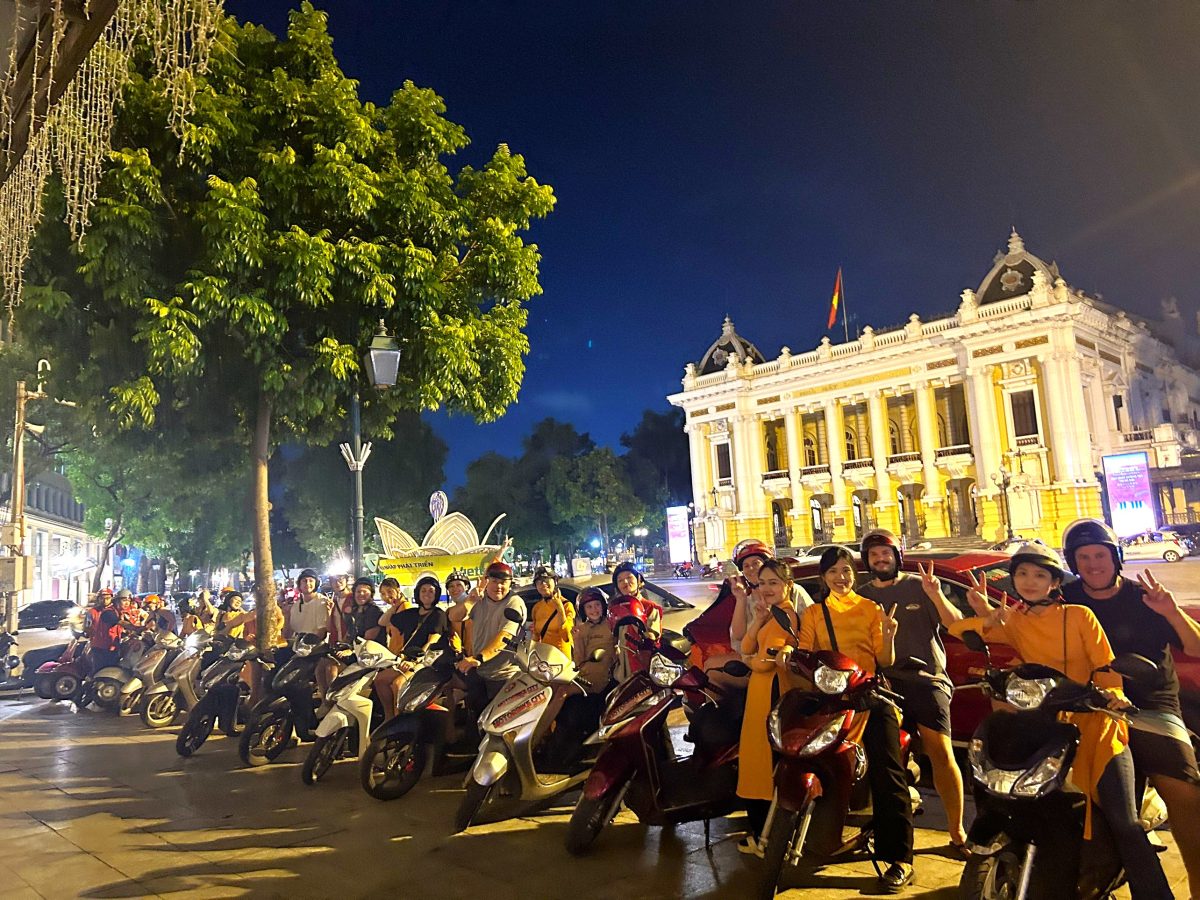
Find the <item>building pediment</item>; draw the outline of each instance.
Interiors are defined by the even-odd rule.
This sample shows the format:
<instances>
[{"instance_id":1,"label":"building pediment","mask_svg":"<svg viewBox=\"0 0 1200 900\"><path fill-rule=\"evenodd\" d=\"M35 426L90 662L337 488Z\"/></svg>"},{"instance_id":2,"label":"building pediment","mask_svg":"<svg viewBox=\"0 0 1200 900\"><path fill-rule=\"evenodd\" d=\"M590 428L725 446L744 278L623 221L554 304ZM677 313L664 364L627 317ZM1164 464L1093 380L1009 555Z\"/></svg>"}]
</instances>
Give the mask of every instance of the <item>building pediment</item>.
<instances>
[{"instance_id":1,"label":"building pediment","mask_svg":"<svg viewBox=\"0 0 1200 900\"><path fill-rule=\"evenodd\" d=\"M1057 264L1049 264L1026 250L1023 240L1014 228L1009 238L1008 251L998 253L991 269L984 278L976 292L977 302L981 305L997 302L1028 294L1032 288L1034 272L1039 271L1046 275L1048 284L1053 284L1059 277Z\"/></svg>"}]
</instances>

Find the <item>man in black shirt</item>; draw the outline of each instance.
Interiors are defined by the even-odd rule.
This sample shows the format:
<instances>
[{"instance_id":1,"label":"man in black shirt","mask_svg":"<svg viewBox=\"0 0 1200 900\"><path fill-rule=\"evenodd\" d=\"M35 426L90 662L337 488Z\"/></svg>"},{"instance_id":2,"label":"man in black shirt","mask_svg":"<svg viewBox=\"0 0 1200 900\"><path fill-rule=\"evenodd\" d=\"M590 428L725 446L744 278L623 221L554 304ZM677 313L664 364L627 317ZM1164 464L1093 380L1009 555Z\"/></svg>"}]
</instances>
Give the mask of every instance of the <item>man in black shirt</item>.
<instances>
[{"instance_id":1,"label":"man in black shirt","mask_svg":"<svg viewBox=\"0 0 1200 900\"><path fill-rule=\"evenodd\" d=\"M946 671L946 654L939 628L961 618L961 614L942 593L931 562L928 571L921 569L919 577L899 572L903 554L894 534L884 529L876 529L863 537L860 553L874 579L856 588L859 594L878 603L886 610L895 609L894 615L899 623L895 647L895 666L885 670L894 690L903 697L902 706L907 727L917 726L923 748L930 761L935 786L945 808L951 845L961 853L966 841L963 819L964 792L962 776L954 757L950 729L950 704L953 688Z\"/></svg>"},{"instance_id":2,"label":"man in black shirt","mask_svg":"<svg viewBox=\"0 0 1200 900\"><path fill-rule=\"evenodd\" d=\"M1182 610L1171 595L1147 569L1133 582L1120 576L1123 554L1116 534L1103 522L1096 519L1080 519L1068 526L1063 536L1064 554L1069 567L1080 579L1062 587L1065 601L1090 607L1102 626L1115 654L1137 653L1159 664L1160 676L1153 685L1126 683L1126 694L1139 711L1130 724L1130 748L1138 774L1147 775L1166 804L1173 832L1187 870L1192 896L1200 896L1200 769L1181 714L1178 679L1172 656L1172 647L1193 656L1200 655L1200 625Z\"/></svg>"}]
</instances>

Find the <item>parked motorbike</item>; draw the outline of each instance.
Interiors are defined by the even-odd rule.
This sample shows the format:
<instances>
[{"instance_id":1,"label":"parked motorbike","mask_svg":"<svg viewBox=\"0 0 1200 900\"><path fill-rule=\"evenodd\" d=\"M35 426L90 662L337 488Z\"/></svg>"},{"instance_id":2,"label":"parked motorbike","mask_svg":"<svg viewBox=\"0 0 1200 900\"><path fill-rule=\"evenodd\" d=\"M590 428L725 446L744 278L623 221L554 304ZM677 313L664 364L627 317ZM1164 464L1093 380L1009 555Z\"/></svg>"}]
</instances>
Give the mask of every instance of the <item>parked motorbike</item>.
<instances>
[{"instance_id":1,"label":"parked motorbike","mask_svg":"<svg viewBox=\"0 0 1200 900\"><path fill-rule=\"evenodd\" d=\"M182 649L183 640L171 632L160 632L146 637L147 642L153 637L153 642L134 666L133 677L122 685L118 705L119 712L123 715L133 714L141 708L143 695L147 689L163 682L167 666Z\"/></svg>"},{"instance_id":2,"label":"parked motorbike","mask_svg":"<svg viewBox=\"0 0 1200 900\"><path fill-rule=\"evenodd\" d=\"M707 830L710 819L728 815L743 805L736 795L741 710L719 705L726 692L709 681L707 671L719 670L740 679L751 672L746 664L736 659L709 670L685 666L678 652L673 657L656 650L647 664L614 690L601 717L599 730L586 741L589 745L603 744L571 817L566 837L566 849L575 856L585 852L616 814L623 801L642 823L657 826L704 820ZM682 758L677 755L669 726L670 713L682 706L687 714L695 752ZM641 622L634 617L624 617L618 625Z\"/></svg>"},{"instance_id":3,"label":"parked motorbike","mask_svg":"<svg viewBox=\"0 0 1200 900\"><path fill-rule=\"evenodd\" d=\"M34 678L34 691L40 698L58 701L70 700L76 696L84 679L91 671L90 655L87 651L89 644L88 637L78 637L67 643L58 659L45 662L37 668Z\"/></svg>"},{"instance_id":4,"label":"parked motorbike","mask_svg":"<svg viewBox=\"0 0 1200 900\"><path fill-rule=\"evenodd\" d=\"M690 561L686 561L675 566L674 572L676 577L686 579L691 577L694 573L694 566Z\"/></svg>"},{"instance_id":5,"label":"parked motorbike","mask_svg":"<svg viewBox=\"0 0 1200 900\"><path fill-rule=\"evenodd\" d=\"M60 659L68 645L60 644L28 651L20 656L13 652L19 645L18 635L0 631L0 696L13 697L28 689L34 688L36 675L41 665Z\"/></svg>"},{"instance_id":6,"label":"parked motorbike","mask_svg":"<svg viewBox=\"0 0 1200 900\"><path fill-rule=\"evenodd\" d=\"M257 766L274 762L288 747L294 732L300 741L309 742L314 739L320 700L317 695L316 667L319 661L335 653L347 653L349 648L344 645L331 645L312 634L300 634L293 641L293 655L283 666L276 669L265 695L248 713L246 726L239 744L239 755L244 765Z\"/></svg>"},{"instance_id":7,"label":"parked motorbike","mask_svg":"<svg viewBox=\"0 0 1200 900\"><path fill-rule=\"evenodd\" d=\"M455 667L458 657L445 642L432 646L421 660L397 698L398 714L374 730L360 760L360 784L368 794L378 800L394 800L408 793L420 780L430 760L431 774L435 776L456 771L456 756L464 759L467 766L474 759L476 746L468 736L469 714L464 705L455 702Z\"/></svg>"},{"instance_id":8,"label":"parked motorbike","mask_svg":"<svg viewBox=\"0 0 1200 900\"><path fill-rule=\"evenodd\" d=\"M1059 712L1090 712L1119 717L1125 714L1107 709L1108 697L1090 681L1082 685L1050 667L1027 663L1006 671L988 666L983 681L984 692L1016 709L992 714L978 727L968 750L977 815L969 830L968 843L971 854L958 885L961 898L1108 897L1127 880L1113 838L1099 809L1092 816L1092 839L1084 841L1085 795L1066 782L1080 742L1078 726L1057 719ZM1158 666L1141 656L1124 653L1099 671L1114 671L1133 681L1151 681L1158 676Z\"/></svg>"},{"instance_id":9,"label":"parked motorbike","mask_svg":"<svg viewBox=\"0 0 1200 900\"><path fill-rule=\"evenodd\" d=\"M199 682L199 700L191 709L176 742L176 749L179 756L190 757L204 743L218 724L228 737L236 736L244 698L250 690L241 680L241 673L244 666L259 659L259 651L252 641L233 639L222 656L202 671Z\"/></svg>"},{"instance_id":10,"label":"parked motorbike","mask_svg":"<svg viewBox=\"0 0 1200 900\"><path fill-rule=\"evenodd\" d=\"M82 708L94 702L103 709L123 713L132 712L133 707L125 709L122 703L122 692L124 687L136 678L136 668L150 648L145 634L138 634L126 639L122 645L119 665L105 666L85 677L75 698L75 702ZM136 703L137 698L130 698Z\"/></svg>"},{"instance_id":11,"label":"parked motorbike","mask_svg":"<svg viewBox=\"0 0 1200 900\"><path fill-rule=\"evenodd\" d=\"M219 643L220 651L209 650L214 646L213 636L205 631L197 631L182 640L177 653L167 659L161 678L144 687L138 709L139 715L146 728L161 728L173 724L181 713L186 714L199 702L201 688L199 674L217 658L227 645L227 640Z\"/></svg>"},{"instance_id":12,"label":"parked motorbike","mask_svg":"<svg viewBox=\"0 0 1200 900\"><path fill-rule=\"evenodd\" d=\"M315 738L301 770L302 782L311 785L316 784L336 760L351 752L355 758L361 757L367 749L373 725L381 724L384 718L383 709L373 689L376 674L385 669L397 669L406 674L412 671L416 663L394 654L383 644L359 638L354 645L355 660L330 685L324 706L327 711L315 728Z\"/></svg>"},{"instance_id":13,"label":"parked motorbike","mask_svg":"<svg viewBox=\"0 0 1200 900\"><path fill-rule=\"evenodd\" d=\"M584 690L576 681L576 670L572 660L554 646L527 639L513 650L520 640L513 638L504 652L514 652L516 662L522 671L507 682L480 716L480 724L485 734L465 786L467 790L455 817L455 831L462 831L474 824L499 821L521 815L544 806L581 783L587 775L586 770L564 774L548 774L538 771L533 752L549 730L570 690ZM510 609L504 612L509 621L521 622L520 614Z\"/></svg>"},{"instance_id":14,"label":"parked motorbike","mask_svg":"<svg viewBox=\"0 0 1200 900\"><path fill-rule=\"evenodd\" d=\"M765 861L759 897L772 898L792 867L809 864L816 867L867 847L873 832L866 756L862 744L851 739L860 714L897 715L900 697L858 666L851 658L838 652L793 650L788 661L788 668L813 686L812 690L793 689L782 696L768 717L768 735L778 755L775 777L775 797L764 829ZM900 731L902 760L910 775L910 799L915 813L922 801L914 786L921 771L913 758L910 734Z\"/></svg>"}]
</instances>

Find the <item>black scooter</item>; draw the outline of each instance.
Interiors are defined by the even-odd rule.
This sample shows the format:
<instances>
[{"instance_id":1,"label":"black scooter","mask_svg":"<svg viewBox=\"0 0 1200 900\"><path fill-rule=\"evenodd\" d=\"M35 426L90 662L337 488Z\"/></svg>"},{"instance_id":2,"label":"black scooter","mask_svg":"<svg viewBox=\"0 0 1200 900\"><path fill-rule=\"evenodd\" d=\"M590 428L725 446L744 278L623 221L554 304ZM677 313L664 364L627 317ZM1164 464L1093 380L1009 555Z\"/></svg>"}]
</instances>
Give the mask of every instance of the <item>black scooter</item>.
<instances>
[{"instance_id":1,"label":"black scooter","mask_svg":"<svg viewBox=\"0 0 1200 900\"><path fill-rule=\"evenodd\" d=\"M275 671L265 695L249 712L239 745L239 756L246 766L260 766L274 762L290 745L293 731L301 741L312 742L320 718L318 712L321 702L317 695L316 669L319 662L331 655L350 653L350 648L345 644L332 645L312 634L301 634L294 637L291 658Z\"/></svg>"},{"instance_id":2,"label":"black scooter","mask_svg":"<svg viewBox=\"0 0 1200 900\"><path fill-rule=\"evenodd\" d=\"M241 672L246 663L259 659L259 651L252 641L235 639L227 648L223 654L201 672L198 688L201 698L190 711L176 742L176 750L180 756L189 757L204 743L218 724L228 737L236 736L244 699L248 694L248 688L241 680Z\"/></svg>"},{"instance_id":3,"label":"black scooter","mask_svg":"<svg viewBox=\"0 0 1200 900\"><path fill-rule=\"evenodd\" d=\"M964 869L959 887L961 899L1107 897L1125 883L1126 877L1110 831L1098 808L1092 815L1092 840L1083 840L1086 796L1066 782L1081 737L1076 725L1058 720L1059 712L1090 712L1122 716L1107 709L1107 697L1092 683L1078 684L1053 668L1028 663L1009 670L994 669L989 663L982 685L986 693L1015 707L1017 712L995 711L980 725L970 743L969 756L977 816L970 829L968 844L972 854ZM1150 682L1159 674L1156 664L1139 655L1123 654L1098 671L1114 671L1135 682ZM971 649L986 653L986 644L971 632L965 641Z\"/></svg>"}]
</instances>

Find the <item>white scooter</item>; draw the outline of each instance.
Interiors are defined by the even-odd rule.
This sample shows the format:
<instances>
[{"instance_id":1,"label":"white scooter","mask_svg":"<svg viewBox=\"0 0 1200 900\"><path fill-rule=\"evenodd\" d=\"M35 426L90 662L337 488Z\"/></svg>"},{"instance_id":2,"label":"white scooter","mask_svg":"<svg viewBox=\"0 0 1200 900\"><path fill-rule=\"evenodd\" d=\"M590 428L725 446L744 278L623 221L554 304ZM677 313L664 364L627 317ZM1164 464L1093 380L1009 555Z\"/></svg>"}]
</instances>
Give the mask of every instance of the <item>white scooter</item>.
<instances>
[{"instance_id":1,"label":"white scooter","mask_svg":"<svg viewBox=\"0 0 1200 900\"><path fill-rule=\"evenodd\" d=\"M466 780L466 794L456 814L455 830L462 831L474 824L499 821L526 814L547 804L562 794L580 785L587 777L590 764L578 772L567 774L538 773L534 760L534 751L551 727L567 696L575 690L583 692L572 660L554 646L528 639L515 650L515 661L523 671L508 681L480 716L480 723L484 736L471 771ZM519 614L507 609L504 614L511 621L519 621Z\"/></svg>"},{"instance_id":2,"label":"white scooter","mask_svg":"<svg viewBox=\"0 0 1200 900\"><path fill-rule=\"evenodd\" d=\"M355 660L330 685L323 708L328 709L315 729L315 739L303 764L301 775L304 784L315 785L336 760L341 758L352 742L354 757L359 758L366 749L374 726L383 722L384 714L374 694L373 685L376 675L383 670L396 669L408 676L417 667L415 662L393 654L385 645L358 637L354 646Z\"/></svg>"}]
</instances>

